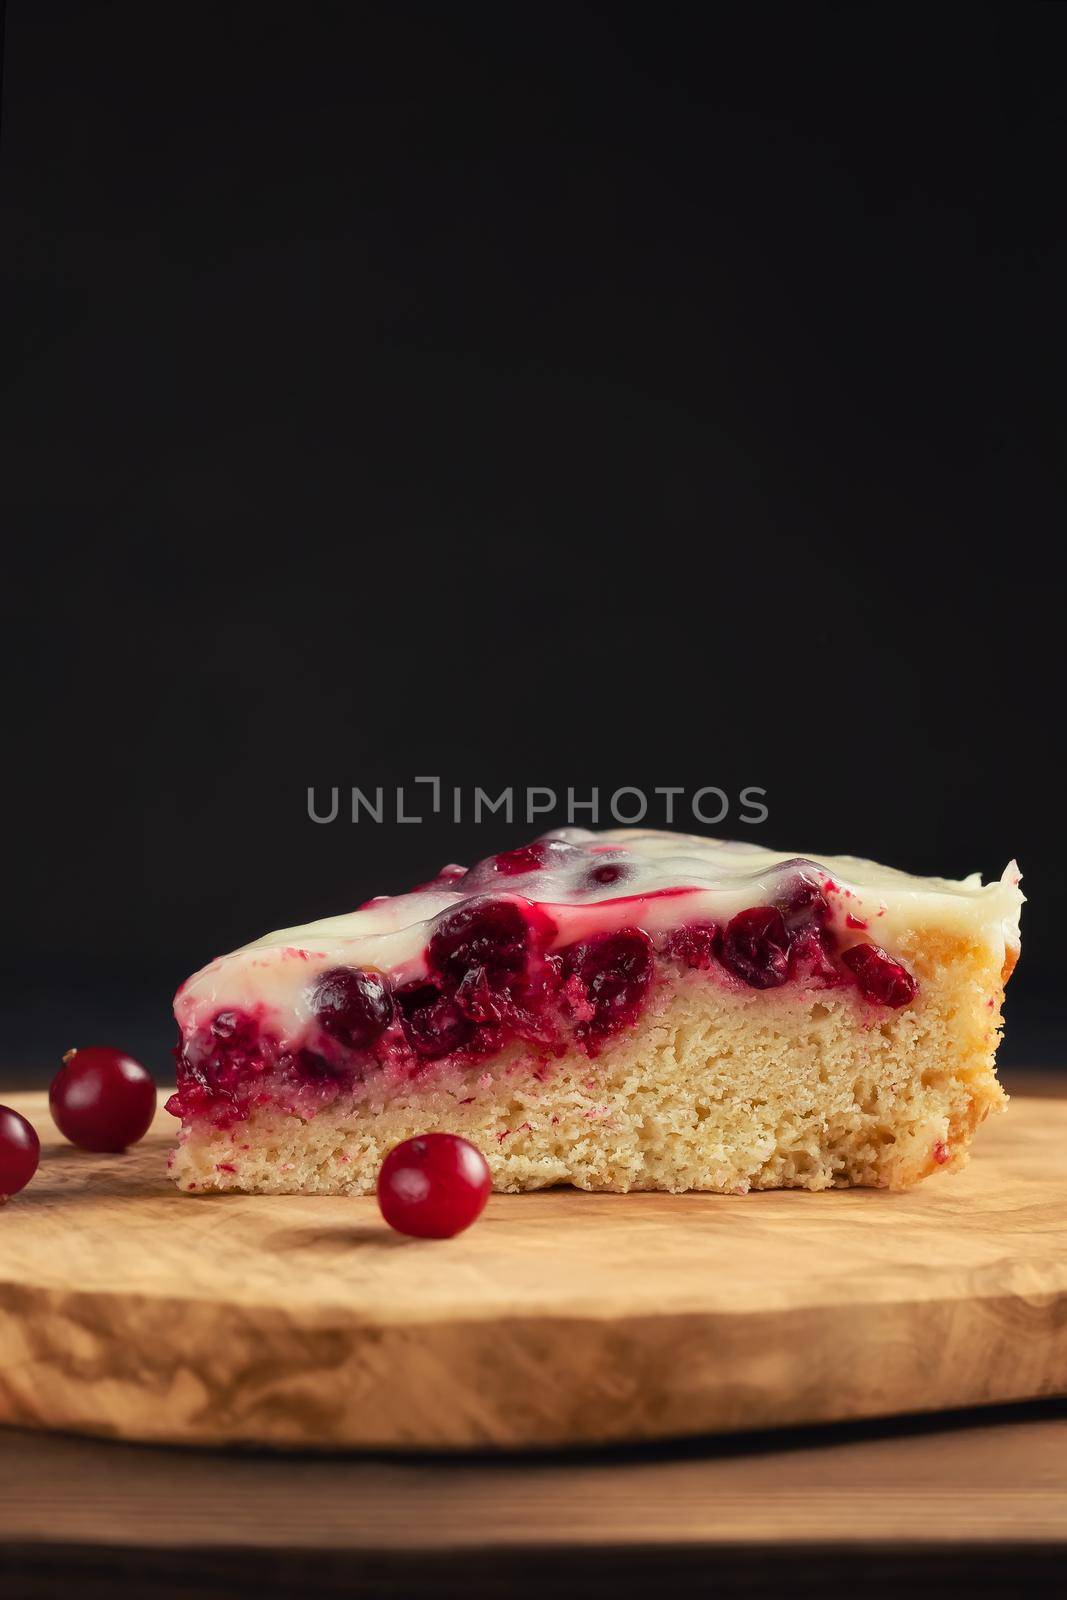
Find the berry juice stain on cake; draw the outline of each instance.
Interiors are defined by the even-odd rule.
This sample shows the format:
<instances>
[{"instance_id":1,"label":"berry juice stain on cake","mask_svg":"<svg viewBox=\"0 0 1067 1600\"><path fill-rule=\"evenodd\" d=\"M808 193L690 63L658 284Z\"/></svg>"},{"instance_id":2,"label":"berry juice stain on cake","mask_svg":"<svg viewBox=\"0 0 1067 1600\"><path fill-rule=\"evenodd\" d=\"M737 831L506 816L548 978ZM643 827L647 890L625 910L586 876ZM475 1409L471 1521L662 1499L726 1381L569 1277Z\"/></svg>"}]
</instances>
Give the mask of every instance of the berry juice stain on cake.
<instances>
[{"instance_id":1,"label":"berry juice stain on cake","mask_svg":"<svg viewBox=\"0 0 1067 1600\"><path fill-rule=\"evenodd\" d=\"M167 1105L184 1123L172 1170L183 1187L365 1192L385 1151L413 1134L438 1128L470 1137L487 1153L497 1187L528 1188L569 1181L596 1188L718 1189L869 1182L905 1185L964 1158L972 1129L1002 1098L992 1068L1003 982L1018 947L1019 892L1015 867L997 884L913 878L854 858L811 858L676 834L568 829L464 867L451 864L410 894L375 898L356 912L273 934L202 969L178 993L178 1090ZM935 1058L943 1062L936 1090L921 1075ZM954 1153L949 1164L930 1157L939 1142ZM291 1151L285 1162L268 1160L267 1147Z\"/></svg>"}]
</instances>

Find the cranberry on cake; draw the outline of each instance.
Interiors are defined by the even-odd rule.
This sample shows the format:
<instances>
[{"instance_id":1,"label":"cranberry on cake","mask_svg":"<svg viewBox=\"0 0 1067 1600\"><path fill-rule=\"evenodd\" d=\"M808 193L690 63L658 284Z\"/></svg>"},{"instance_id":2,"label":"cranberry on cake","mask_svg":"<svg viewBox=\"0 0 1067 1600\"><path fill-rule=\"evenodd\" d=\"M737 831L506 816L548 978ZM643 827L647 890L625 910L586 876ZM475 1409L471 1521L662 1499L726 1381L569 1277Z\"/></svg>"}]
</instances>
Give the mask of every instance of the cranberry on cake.
<instances>
[{"instance_id":1,"label":"cranberry on cake","mask_svg":"<svg viewBox=\"0 0 1067 1600\"><path fill-rule=\"evenodd\" d=\"M497 1190L516 1192L567 1182L586 1189L742 1192L758 1187L911 1186L929 1174L962 1166L977 1125L1006 1102L994 1070L1004 986L1019 953L1020 874L1012 863L997 884L915 877L853 857L812 858L677 833L564 829L465 869L451 865L412 893L377 898L355 912L272 934L208 965L178 991L178 1090L167 1106L183 1123L170 1171L182 1189L272 1193L371 1193L386 1153L402 1140L439 1129L464 1136L485 1154Z\"/></svg>"}]
</instances>

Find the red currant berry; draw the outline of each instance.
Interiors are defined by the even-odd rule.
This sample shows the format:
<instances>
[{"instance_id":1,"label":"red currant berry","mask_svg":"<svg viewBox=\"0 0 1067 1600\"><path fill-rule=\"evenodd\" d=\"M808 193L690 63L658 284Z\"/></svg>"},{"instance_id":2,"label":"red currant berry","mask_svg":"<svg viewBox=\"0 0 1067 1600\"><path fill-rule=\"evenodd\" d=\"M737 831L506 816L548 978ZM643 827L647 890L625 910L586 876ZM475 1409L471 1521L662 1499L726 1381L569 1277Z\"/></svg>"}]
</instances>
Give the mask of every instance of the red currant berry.
<instances>
[{"instance_id":1,"label":"red currant berry","mask_svg":"<svg viewBox=\"0 0 1067 1600\"><path fill-rule=\"evenodd\" d=\"M156 1110L156 1088L153 1078L141 1064L119 1051L103 1046L70 1051L64 1058L64 1065L51 1083L49 1099L52 1116L61 1133L81 1149L96 1152L119 1153L140 1140L149 1129Z\"/></svg>"},{"instance_id":2,"label":"red currant berry","mask_svg":"<svg viewBox=\"0 0 1067 1600\"><path fill-rule=\"evenodd\" d=\"M449 1238L467 1228L481 1215L491 1191L491 1175L483 1154L467 1140L449 1133L436 1132L403 1141L388 1154L379 1173L377 1189L379 1207L386 1222L397 1231L417 1238Z\"/></svg>"},{"instance_id":3,"label":"red currant berry","mask_svg":"<svg viewBox=\"0 0 1067 1600\"><path fill-rule=\"evenodd\" d=\"M0 1204L23 1189L33 1177L38 1167L40 1150L38 1135L30 1123L17 1112L0 1104Z\"/></svg>"}]
</instances>

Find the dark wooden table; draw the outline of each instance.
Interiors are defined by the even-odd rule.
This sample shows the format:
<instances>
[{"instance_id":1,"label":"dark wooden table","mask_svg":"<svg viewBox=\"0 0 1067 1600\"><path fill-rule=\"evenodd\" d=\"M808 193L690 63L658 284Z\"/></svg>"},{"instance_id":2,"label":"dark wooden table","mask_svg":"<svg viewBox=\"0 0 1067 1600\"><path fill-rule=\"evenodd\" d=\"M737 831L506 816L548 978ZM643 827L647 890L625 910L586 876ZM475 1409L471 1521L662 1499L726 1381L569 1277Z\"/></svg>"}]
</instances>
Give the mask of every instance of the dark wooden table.
<instances>
[{"instance_id":1,"label":"dark wooden table","mask_svg":"<svg viewBox=\"0 0 1067 1600\"><path fill-rule=\"evenodd\" d=\"M9 1431L0 1440L0 1595L52 1596L70 1581L78 1598L113 1595L123 1583L136 1595L544 1596L546 1591L595 1597L648 1592L649 1583L675 1579L700 1592L751 1594L774 1588L806 1596L845 1585L866 1595L898 1594L903 1584L961 1584L980 1594L1050 1593L1062 1579L1067 1548L1067 1405L966 1417L829 1430L580 1457L418 1460L247 1456L110 1444Z\"/></svg>"},{"instance_id":2,"label":"dark wooden table","mask_svg":"<svg viewBox=\"0 0 1067 1600\"><path fill-rule=\"evenodd\" d=\"M306 1457L153 1448L0 1429L0 1595L5 1600L70 1593L89 1600L127 1588L134 1597L277 1595L421 1596L646 1595L650 1585L677 1580L695 1593L815 1595L846 1585L868 1596L957 1586L979 1595L1059 1593L1067 1558L1067 1401L1026 1407L770 1435L720 1438L663 1447L568 1455L475 1457Z\"/></svg>"}]
</instances>

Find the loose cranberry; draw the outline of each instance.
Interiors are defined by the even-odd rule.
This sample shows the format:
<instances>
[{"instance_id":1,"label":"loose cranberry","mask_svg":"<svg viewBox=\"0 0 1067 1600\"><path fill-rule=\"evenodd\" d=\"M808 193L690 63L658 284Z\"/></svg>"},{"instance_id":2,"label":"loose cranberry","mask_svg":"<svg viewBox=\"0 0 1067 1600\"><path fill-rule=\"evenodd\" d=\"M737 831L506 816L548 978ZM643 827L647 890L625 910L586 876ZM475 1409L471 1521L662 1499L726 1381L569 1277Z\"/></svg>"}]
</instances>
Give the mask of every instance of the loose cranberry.
<instances>
[{"instance_id":1,"label":"loose cranberry","mask_svg":"<svg viewBox=\"0 0 1067 1600\"><path fill-rule=\"evenodd\" d=\"M775 907L752 907L739 913L730 921L723 936L720 955L723 964L746 984L761 989L776 987L786 982L789 976L789 937L781 912Z\"/></svg>"},{"instance_id":2,"label":"loose cranberry","mask_svg":"<svg viewBox=\"0 0 1067 1600\"><path fill-rule=\"evenodd\" d=\"M403 1141L386 1156L379 1173L377 1191L379 1207L386 1222L397 1231L415 1238L448 1239L468 1228L482 1214L491 1192L491 1175L483 1154L467 1140L449 1133L436 1132Z\"/></svg>"},{"instance_id":3,"label":"loose cranberry","mask_svg":"<svg viewBox=\"0 0 1067 1600\"><path fill-rule=\"evenodd\" d=\"M547 841L536 841L530 844L499 854L489 859L496 873L502 876L512 876L524 874L538 869L544 865L548 852Z\"/></svg>"},{"instance_id":4,"label":"loose cranberry","mask_svg":"<svg viewBox=\"0 0 1067 1600\"><path fill-rule=\"evenodd\" d=\"M527 914L515 901L489 900L464 906L440 923L427 948L427 962L432 972L454 983L459 983L472 968L482 967L492 988L506 987L524 973L533 947L546 945L554 927L546 915L530 905Z\"/></svg>"},{"instance_id":5,"label":"loose cranberry","mask_svg":"<svg viewBox=\"0 0 1067 1600\"><path fill-rule=\"evenodd\" d=\"M39 1164L40 1146L37 1133L30 1123L13 1109L0 1105L0 1204L26 1187L36 1172Z\"/></svg>"},{"instance_id":6,"label":"loose cranberry","mask_svg":"<svg viewBox=\"0 0 1067 1600\"><path fill-rule=\"evenodd\" d=\"M652 942L647 933L635 926L612 933L601 934L564 952L568 972L579 980L588 1004L593 1008L592 1016L582 1027L598 1034L607 1034L634 1021L652 980L654 963Z\"/></svg>"},{"instance_id":7,"label":"loose cranberry","mask_svg":"<svg viewBox=\"0 0 1067 1600\"><path fill-rule=\"evenodd\" d=\"M713 923L693 923L670 932L664 943L664 954L692 970L709 970L714 964L719 934L718 926Z\"/></svg>"},{"instance_id":8,"label":"loose cranberry","mask_svg":"<svg viewBox=\"0 0 1067 1600\"><path fill-rule=\"evenodd\" d=\"M405 1037L416 1054L427 1059L436 1059L464 1046L473 1037L474 1027L453 996L445 993L433 982L415 981L397 990L395 996Z\"/></svg>"},{"instance_id":9,"label":"loose cranberry","mask_svg":"<svg viewBox=\"0 0 1067 1600\"><path fill-rule=\"evenodd\" d=\"M842 952L841 959L854 975L861 993L869 1000L897 1008L907 1005L916 995L918 986L914 978L901 963L894 960L883 950L875 945L860 944Z\"/></svg>"},{"instance_id":10,"label":"loose cranberry","mask_svg":"<svg viewBox=\"0 0 1067 1600\"><path fill-rule=\"evenodd\" d=\"M324 1032L352 1049L366 1049L379 1038L392 1021L394 1009L388 983L378 972L356 968L338 967L323 972L316 981L311 994L311 1008Z\"/></svg>"},{"instance_id":11,"label":"loose cranberry","mask_svg":"<svg viewBox=\"0 0 1067 1600\"><path fill-rule=\"evenodd\" d=\"M141 1064L119 1051L102 1046L70 1051L50 1087L49 1100L53 1119L62 1134L80 1148L96 1152L121 1152L140 1140L149 1129L156 1109L156 1088L153 1078Z\"/></svg>"},{"instance_id":12,"label":"loose cranberry","mask_svg":"<svg viewBox=\"0 0 1067 1600\"><path fill-rule=\"evenodd\" d=\"M610 885L618 881L626 876L626 867L609 863L593 868L589 875L590 883L598 885Z\"/></svg>"}]
</instances>

